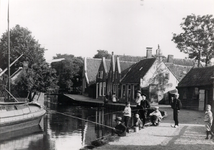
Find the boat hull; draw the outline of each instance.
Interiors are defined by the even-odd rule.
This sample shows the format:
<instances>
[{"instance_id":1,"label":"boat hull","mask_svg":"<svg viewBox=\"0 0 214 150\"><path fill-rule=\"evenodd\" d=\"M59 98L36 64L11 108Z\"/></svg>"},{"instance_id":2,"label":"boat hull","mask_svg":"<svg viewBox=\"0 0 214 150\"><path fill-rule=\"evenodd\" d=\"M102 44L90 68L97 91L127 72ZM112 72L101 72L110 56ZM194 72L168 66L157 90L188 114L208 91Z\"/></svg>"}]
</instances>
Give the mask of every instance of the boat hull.
<instances>
[{"instance_id":1,"label":"boat hull","mask_svg":"<svg viewBox=\"0 0 214 150\"><path fill-rule=\"evenodd\" d=\"M21 121L14 122L13 124L9 124L1 126L0 127L0 134L4 133L11 132L18 130L20 130L31 127L36 126L38 126L41 120L42 116L37 118L32 118L31 120Z\"/></svg>"},{"instance_id":2,"label":"boat hull","mask_svg":"<svg viewBox=\"0 0 214 150\"><path fill-rule=\"evenodd\" d=\"M39 124L43 116L45 115L46 111L46 110L39 105L34 103L30 103L32 104L27 104L9 105L5 105L1 107L6 109L5 110L0 112L0 134L8 132L10 132L27 128L35 126ZM12 107L16 108L11 110L8 110L9 107L11 109L11 107L14 108Z\"/></svg>"}]
</instances>

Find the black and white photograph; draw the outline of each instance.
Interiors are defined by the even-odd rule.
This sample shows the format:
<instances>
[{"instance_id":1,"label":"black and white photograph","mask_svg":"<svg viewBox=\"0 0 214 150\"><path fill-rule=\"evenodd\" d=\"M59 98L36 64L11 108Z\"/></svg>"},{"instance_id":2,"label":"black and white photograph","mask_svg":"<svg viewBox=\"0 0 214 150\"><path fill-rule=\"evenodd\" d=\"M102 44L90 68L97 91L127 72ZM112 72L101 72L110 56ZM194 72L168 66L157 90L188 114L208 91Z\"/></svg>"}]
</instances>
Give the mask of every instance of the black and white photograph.
<instances>
[{"instance_id":1,"label":"black and white photograph","mask_svg":"<svg viewBox=\"0 0 214 150\"><path fill-rule=\"evenodd\" d=\"M147 150L214 150L214 14L214 0L0 0L0 150Z\"/></svg>"}]
</instances>

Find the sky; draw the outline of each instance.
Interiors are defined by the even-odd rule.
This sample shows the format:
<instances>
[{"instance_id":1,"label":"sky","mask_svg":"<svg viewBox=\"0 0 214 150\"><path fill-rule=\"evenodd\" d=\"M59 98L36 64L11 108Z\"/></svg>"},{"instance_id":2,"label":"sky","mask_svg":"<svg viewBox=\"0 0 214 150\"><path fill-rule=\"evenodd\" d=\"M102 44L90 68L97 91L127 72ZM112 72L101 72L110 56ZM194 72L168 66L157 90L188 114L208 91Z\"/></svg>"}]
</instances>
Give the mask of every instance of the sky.
<instances>
[{"instance_id":1,"label":"sky","mask_svg":"<svg viewBox=\"0 0 214 150\"><path fill-rule=\"evenodd\" d=\"M97 54L97 50L106 50L110 55L113 51L116 55L146 56L146 47L153 47L153 54L155 54L159 44L164 56L170 55L174 55L175 58L184 58L188 56L176 48L176 44L172 41L173 33L179 33L183 32L180 26L182 19L191 14L200 15L214 14L214 0L10 0L10 28L14 28L17 24L30 30L35 39L46 49L44 57L49 60L58 54L71 54L77 57L92 57ZM0 38L5 31L7 31L7 10L8 0L0 0Z\"/></svg>"}]
</instances>

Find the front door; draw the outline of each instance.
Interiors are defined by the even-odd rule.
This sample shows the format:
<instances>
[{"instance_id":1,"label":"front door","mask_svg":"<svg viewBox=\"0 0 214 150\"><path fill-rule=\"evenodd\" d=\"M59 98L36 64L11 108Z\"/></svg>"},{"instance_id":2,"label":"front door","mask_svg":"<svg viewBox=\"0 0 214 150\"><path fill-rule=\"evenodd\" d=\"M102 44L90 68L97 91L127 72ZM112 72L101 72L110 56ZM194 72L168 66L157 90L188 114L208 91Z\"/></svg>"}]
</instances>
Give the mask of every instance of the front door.
<instances>
[{"instance_id":1,"label":"front door","mask_svg":"<svg viewBox=\"0 0 214 150\"><path fill-rule=\"evenodd\" d=\"M204 111L205 95L205 90L199 90L199 110Z\"/></svg>"}]
</instances>

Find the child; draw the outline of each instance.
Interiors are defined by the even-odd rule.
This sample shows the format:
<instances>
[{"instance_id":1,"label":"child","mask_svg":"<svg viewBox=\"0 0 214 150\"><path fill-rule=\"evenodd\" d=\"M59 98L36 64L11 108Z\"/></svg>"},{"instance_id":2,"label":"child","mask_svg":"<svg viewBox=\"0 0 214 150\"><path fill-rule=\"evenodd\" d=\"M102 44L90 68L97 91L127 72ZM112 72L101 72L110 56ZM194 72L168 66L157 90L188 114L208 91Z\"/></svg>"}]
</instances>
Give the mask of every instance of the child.
<instances>
[{"instance_id":1,"label":"child","mask_svg":"<svg viewBox=\"0 0 214 150\"><path fill-rule=\"evenodd\" d=\"M139 127L139 129L143 128L143 124L139 116L139 114L135 114L134 126L137 127Z\"/></svg>"},{"instance_id":2,"label":"child","mask_svg":"<svg viewBox=\"0 0 214 150\"><path fill-rule=\"evenodd\" d=\"M129 124L131 116L131 111L130 102L126 102L126 105L123 112L124 118L124 123L127 129L128 134L129 132Z\"/></svg>"},{"instance_id":3,"label":"child","mask_svg":"<svg viewBox=\"0 0 214 150\"><path fill-rule=\"evenodd\" d=\"M211 109L211 105L207 105L205 114L204 118L206 130L206 138L204 139L208 139L209 138L209 134L211 134L211 138L209 139L212 139L214 134L213 134L211 130L213 119L213 115Z\"/></svg>"},{"instance_id":4,"label":"child","mask_svg":"<svg viewBox=\"0 0 214 150\"><path fill-rule=\"evenodd\" d=\"M157 126L159 125L159 123L163 117L162 116L159 110L159 107L155 107L155 109L152 113L151 112L149 116L151 117L151 121L152 125Z\"/></svg>"},{"instance_id":5,"label":"child","mask_svg":"<svg viewBox=\"0 0 214 150\"><path fill-rule=\"evenodd\" d=\"M119 136L126 136L126 129L125 125L122 124L122 118L121 117L117 117L115 120L117 124L116 125L114 129L115 133Z\"/></svg>"}]
</instances>

